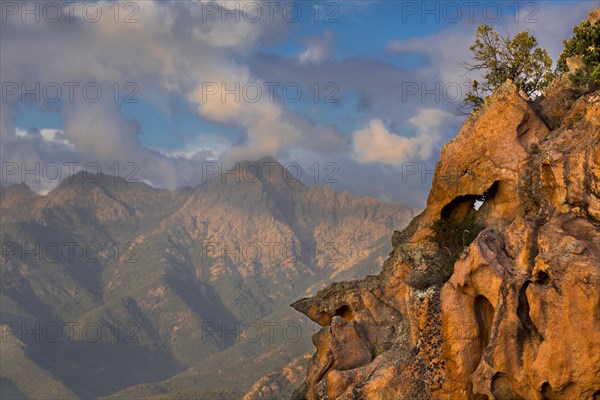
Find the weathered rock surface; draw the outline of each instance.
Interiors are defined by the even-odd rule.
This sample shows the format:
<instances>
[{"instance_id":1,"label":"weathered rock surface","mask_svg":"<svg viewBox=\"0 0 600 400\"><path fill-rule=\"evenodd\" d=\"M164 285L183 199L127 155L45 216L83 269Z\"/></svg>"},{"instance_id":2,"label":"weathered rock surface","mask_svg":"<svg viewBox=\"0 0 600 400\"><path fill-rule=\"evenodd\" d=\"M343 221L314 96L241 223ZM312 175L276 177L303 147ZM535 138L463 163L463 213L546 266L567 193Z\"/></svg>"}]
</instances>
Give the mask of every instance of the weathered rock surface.
<instances>
[{"instance_id":1,"label":"weathered rock surface","mask_svg":"<svg viewBox=\"0 0 600 400\"><path fill-rule=\"evenodd\" d=\"M571 87L568 79L559 77L541 100L533 104L520 97L517 88L509 81L488 99L483 109L469 118L456 138L443 148L425 211L402 232L394 234L393 249L380 274L359 281L335 283L314 296L291 305L323 327L313 338L317 351L308 363L306 378L291 398L297 399L600 399L600 92L583 94ZM449 281L429 280L441 267L444 251L434 239L432 227L437 219L460 223L469 216L485 227L457 259ZM484 203L476 211L473 204L483 196Z\"/></svg>"},{"instance_id":2,"label":"weathered rock surface","mask_svg":"<svg viewBox=\"0 0 600 400\"><path fill-rule=\"evenodd\" d=\"M281 371L268 374L256 381L250 389L244 396L242 400L261 400L282 399L290 396L292 388L298 385L306 374L306 362L310 355L306 354L294 360L283 368Z\"/></svg>"}]
</instances>

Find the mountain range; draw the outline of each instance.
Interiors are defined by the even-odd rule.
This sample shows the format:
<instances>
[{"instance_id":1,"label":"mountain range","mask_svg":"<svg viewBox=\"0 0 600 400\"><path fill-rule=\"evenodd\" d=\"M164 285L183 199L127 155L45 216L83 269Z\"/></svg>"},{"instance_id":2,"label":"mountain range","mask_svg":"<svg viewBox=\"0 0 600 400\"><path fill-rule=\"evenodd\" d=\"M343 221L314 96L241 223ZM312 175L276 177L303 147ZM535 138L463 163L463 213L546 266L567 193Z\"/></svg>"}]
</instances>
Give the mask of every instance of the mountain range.
<instances>
[{"instance_id":1,"label":"mountain range","mask_svg":"<svg viewBox=\"0 0 600 400\"><path fill-rule=\"evenodd\" d=\"M289 177L284 167L272 158L259 159L258 165L269 165L273 173L248 175L248 162L237 163L235 168L199 186L167 190L110 176L79 173L67 178L45 196L34 193L25 183L0 188L1 236L2 245L0 307L2 364L0 369L1 397L6 398L240 398L267 375L301 359L310 351L312 330L307 318L294 312L288 305L296 298L310 296L334 280L352 279L377 272L391 245L388 239L394 230L404 228L414 216L416 211L401 204L337 193L329 187L309 187ZM292 393L283 383L280 393ZM246 179L233 179L242 170Z\"/></svg>"}]
</instances>

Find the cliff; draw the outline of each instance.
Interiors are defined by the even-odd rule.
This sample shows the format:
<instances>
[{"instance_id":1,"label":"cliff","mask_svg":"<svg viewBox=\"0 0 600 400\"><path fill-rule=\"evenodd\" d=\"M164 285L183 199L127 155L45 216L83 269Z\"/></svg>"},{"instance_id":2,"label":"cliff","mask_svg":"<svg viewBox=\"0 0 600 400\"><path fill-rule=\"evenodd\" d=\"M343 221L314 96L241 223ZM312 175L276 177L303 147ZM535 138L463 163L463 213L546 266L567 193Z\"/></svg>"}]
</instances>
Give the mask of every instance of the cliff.
<instances>
[{"instance_id":1,"label":"cliff","mask_svg":"<svg viewBox=\"0 0 600 400\"><path fill-rule=\"evenodd\" d=\"M357 281L332 284L313 297L296 301L292 306L323 327L312 338L317 350L308 363L306 378L291 398L302 399L600 399L600 92L577 90L566 76L555 79L543 97L534 102L525 101L510 80L486 100L483 109L471 115L457 136L442 149L426 208L403 232L395 232L392 241L393 248L380 274Z\"/></svg>"}]
</instances>

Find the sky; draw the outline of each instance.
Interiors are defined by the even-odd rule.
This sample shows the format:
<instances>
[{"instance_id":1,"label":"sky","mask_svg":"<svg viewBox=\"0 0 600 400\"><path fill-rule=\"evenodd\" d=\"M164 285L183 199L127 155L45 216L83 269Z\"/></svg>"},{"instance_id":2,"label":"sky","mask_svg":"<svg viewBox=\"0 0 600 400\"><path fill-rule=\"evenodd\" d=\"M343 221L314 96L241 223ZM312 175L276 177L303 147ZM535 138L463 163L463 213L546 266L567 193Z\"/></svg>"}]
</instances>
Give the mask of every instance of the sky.
<instances>
[{"instance_id":1,"label":"sky","mask_svg":"<svg viewBox=\"0 0 600 400\"><path fill-rule=\"evenodd\" d=\"M0 125L1 184L24 182L40 193L45 193L71 172L81 170L121 176L163 188L199 185L216 169L232 169L241 160L254 161L266 156L275 157L307 185L329 185L339 190L423 208L441 147L458 133L466 117L460 110L467 80L461 62L470 60L470 47L478 24L488 23L505 36L528 30L556 61L573 28L593 9L600 6L600 0L578 1L254 1L146 1L1 2L0 47L0 79L2 83Z\"/></svg>"}]
</instances>

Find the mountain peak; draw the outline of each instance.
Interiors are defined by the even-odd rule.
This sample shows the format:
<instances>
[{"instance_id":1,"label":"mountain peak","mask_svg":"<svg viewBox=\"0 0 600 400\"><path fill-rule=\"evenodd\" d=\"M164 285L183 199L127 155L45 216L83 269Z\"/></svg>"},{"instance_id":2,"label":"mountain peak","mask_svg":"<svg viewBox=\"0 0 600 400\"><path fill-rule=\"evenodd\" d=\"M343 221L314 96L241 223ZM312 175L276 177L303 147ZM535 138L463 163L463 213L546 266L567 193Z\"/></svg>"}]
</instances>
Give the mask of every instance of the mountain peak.
<instances>
[{"instance_id":1,"label":"mountain peak","mask_svg":"<svg viewBox=\"0 0 600 400\"><path fill-rule=\"evenodd\" d=\"M15 183L9 186L0 185L0 198L2 198L3 202L6 202L8 197L16 199L33 198L37 196L35 192L33 192L27 184L23 182L19 183Z\"/></svg>"},{"instance_id":2,"label":"mountain peak","mask_svg":"<svg viewBox=\"0 0 600 400\"><path fill-rule=\"evenodd\" d=\"M142 181L131 181L117 175L109 175L101 173L97 174L85 171L80 171L62 180L55 190L70 188L82 190L88 190L94 187L101 187L112 192L117 190L130 189L133 187L142 188L151 187Z\"/></svg>"},{"instance_id":3,"label":"mountain peak","mask_svg":"<svg viewBox=\"0 0 600 400\"><path fill-rule=\"evenodd\" d=\"M5 185L0 184L0 188L3 190L8 190L22 192L31 192L31 190L29 186L24 182L19 182L21 183L14 183L10 185L5 186Z\"/></svg>"},{"instance_id":4,"label":"mountain peak","mask_svg":"<svg viewBox=\"0 0 600 400\"><path fill-rule=\"evenodd\" d=\"M303 171L299 170L296 166L291 170L287 168L275 158L270 156L266 156L255 161L245 160L237 162L232 166L224 163L203 177L211 186L225 184L225 185L236 184L261 184L269 186L293 188L307 188L300 181Z\"/></svg>"},{"instance_id":5,"label":"mountain peak","mask_svg":"<svg viewBox=\"0 0 600 400\"><path fill-rule=\"evenodd\" d=\"M271 156L265 156L256 161L259 163L268 163L277 164L281 166L283 165L278 161L278 160Z\"/></svg>"}]
</instances>

